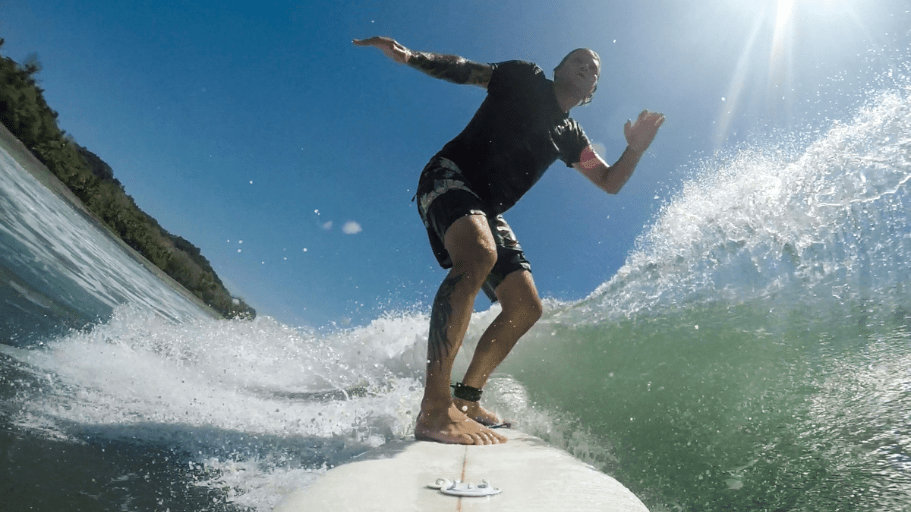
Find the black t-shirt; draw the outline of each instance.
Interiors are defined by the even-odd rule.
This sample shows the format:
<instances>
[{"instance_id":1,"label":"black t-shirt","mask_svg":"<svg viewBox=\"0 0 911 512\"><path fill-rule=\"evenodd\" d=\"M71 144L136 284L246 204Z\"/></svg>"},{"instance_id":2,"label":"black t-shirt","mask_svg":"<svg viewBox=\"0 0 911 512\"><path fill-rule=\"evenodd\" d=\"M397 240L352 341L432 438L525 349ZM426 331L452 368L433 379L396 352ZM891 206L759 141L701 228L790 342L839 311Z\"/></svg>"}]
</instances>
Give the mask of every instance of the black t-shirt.
<instances>
[{"instance_id":1,"label":"black t-shirt","mask_svg":"<svg viewBox=\"0 0 911 512\"><path fill-rule=\"evenodd\" d=\"M499 214L509 209L536 183L547 169L559 158L569 166L578 162L582 151L590 143L580 125L560 109L553 88L553 82L546 78L541 68L532 63L520 61L508 61L492 65L494 70L487 88L487 97L465 129L439 152L438 156L447 158L458 165L471 187L490 208L489 214Z\"/></svg>"}]
</instances>

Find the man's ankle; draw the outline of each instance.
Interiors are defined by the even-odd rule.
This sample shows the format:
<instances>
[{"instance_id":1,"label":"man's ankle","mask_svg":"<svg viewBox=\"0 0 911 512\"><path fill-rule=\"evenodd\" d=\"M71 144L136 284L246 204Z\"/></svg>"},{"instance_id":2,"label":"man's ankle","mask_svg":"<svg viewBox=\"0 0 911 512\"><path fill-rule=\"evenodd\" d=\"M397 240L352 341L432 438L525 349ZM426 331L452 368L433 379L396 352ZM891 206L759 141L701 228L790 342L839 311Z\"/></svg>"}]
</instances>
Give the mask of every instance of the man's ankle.
<instances>
[{"instance_id":1,"label":"man's ankle","mask_svg":"<svg viewBox=\"0 0 911 512\"><path fill-rule=\"evenodd\" d=\"M431 413L448 410L451 405L452 407L452 399L448 395L444 398L430 398L425 396L421 403L421 412Z\"/></svg>"}]
</instances>

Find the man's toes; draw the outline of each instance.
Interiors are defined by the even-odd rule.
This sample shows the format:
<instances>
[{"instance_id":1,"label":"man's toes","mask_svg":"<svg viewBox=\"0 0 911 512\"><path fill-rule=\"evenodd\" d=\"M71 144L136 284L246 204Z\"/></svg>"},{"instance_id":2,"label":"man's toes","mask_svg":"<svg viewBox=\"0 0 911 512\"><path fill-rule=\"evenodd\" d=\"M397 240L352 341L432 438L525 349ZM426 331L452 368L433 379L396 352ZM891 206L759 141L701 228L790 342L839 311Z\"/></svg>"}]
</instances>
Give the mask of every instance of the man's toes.
<instances>
[{"instance_id":1,"label":"man's toes","mask_svg":"<svg viewBox=\"0 0 911 512\"><path fill-rule=\"evenodd\" d=\"M505 441L502 437L492 432L487 433L489 441L489 444L500 444Z\"/></svg>"}]
</instances>

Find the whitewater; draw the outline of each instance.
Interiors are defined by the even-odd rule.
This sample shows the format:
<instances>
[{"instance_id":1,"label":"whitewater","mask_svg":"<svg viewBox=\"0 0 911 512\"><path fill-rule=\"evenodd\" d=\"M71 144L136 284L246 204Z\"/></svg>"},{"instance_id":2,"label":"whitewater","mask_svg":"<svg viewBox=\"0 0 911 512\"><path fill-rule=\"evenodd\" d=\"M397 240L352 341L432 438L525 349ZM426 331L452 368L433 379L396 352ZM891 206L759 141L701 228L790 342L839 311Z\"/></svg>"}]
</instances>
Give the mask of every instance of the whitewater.
<instances>
[{"instance_id":1,"label":"whitewater","mask_svg":"<svg viewBox=\"0 0 911 512\"><path fill-rule=\"evenodd\" d=\"M620 271L585 299L571 303L547 301L545 315L498 370L485 393L491 407L527 431L605 471L635 492L652 511L712 510L911 511L911 290L908 261L911 254L911 88L894 85L873 91L851 117L835 123L809 141L782 136L779 141L735 148L695 163L694 173L644 230ZM270 510L285 494L313 483L329 469L373 447L411 435L422 388L428 319L427 311L389 311L363 327L329 330L290 327L265 316L252 321L216 320L145 269L93 222L39 183L6 149L0 153L0 282L0 497L15 510ZM464 371L475 341L498 309L476 313L455 372Z\"/></svg>"}]
</instances>

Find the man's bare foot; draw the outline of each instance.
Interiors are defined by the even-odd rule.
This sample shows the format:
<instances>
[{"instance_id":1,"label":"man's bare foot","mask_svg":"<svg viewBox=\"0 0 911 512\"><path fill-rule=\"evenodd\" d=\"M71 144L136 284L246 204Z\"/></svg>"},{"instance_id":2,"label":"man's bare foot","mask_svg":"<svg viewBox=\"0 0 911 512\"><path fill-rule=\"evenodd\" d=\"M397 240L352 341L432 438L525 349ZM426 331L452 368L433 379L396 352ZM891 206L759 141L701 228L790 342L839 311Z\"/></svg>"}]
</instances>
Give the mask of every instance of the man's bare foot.
<instances>
[{"instance_id":1,"label":"man's bare foot","mask_svg":"<svg viewBox=\"0 0 911 512\"><path fill-rule=\"evenodd\" d=\"M480 406L479 402L474 402L457 398L453 398L453 403L457 409L469 417L482 425L490 427L505 423L495 414L487 410Z\"/></svg>"},{"instance_id":2,"label":"man's bare foot","mask_svg":"<svg viewBox=\"0 0 911 512\"><path fill-rule=\"evenodd\" d=\"M415 438L419 440L432 441L449 444L484 445L505 443L508 439L473 420L457 409L451 403L448 408L439 412L422 410L417 419L415 430Z\"/></svg>"}]
</instances>

